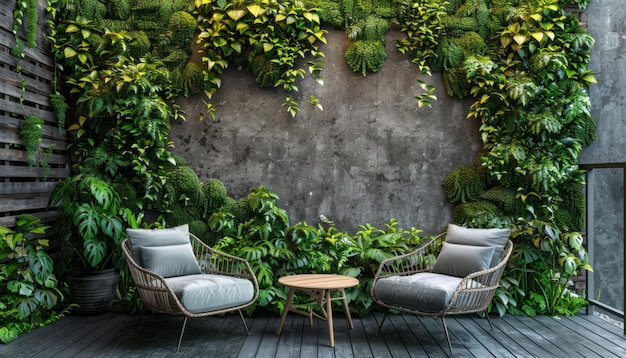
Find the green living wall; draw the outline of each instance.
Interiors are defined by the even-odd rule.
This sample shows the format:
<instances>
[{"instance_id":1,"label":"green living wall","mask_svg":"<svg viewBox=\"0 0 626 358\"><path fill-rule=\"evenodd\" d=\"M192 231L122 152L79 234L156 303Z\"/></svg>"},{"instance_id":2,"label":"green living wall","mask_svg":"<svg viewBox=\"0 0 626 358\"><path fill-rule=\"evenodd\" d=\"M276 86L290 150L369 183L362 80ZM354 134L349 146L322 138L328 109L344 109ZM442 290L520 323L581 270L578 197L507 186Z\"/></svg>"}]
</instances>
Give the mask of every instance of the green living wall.
<instances>
[{"instance_id":1,"label":"green living wall","mask_svg":"<svg viewBox=\"0 0 626 358\"><path fill-rule=\"evenodd\" d=\"M252 261L264 289L259 305L279 311L284 293L275 285L277 274L302 271L339 271L362 278L361 290L352 294L361 313L369 311L367 283L377 262L388 256L410 250L420 242L417 229L401 230L393 220L381 230L364 223L356 234L344 233L328 222L313 226L303 223L291 224L284 211L275 205L276 195L262 186L243 199L228 198L222 182L211 180L203 184L181 158L171 155L168 134L172 120L185 120L175 101L177 97L205 91L208 113L214 113L210 98L220 88L222 71L230 64L250 70L261 86L278 86L287 93L284 105L295 116L300 106L289 94L297 90L297 80L308 74L321 83L322 54L317 45L326 41L321 23L345 28L352 44L346 52L346 60L353 70L366 75L379 69L385 56L380 49L381 38L390 26L397 26L407 37L397 42L397 49L413 59L417 74L440 72L449 95L475 98L466 117L479 122L483 148L473 165L454 169L441 184L455 206L453 221L472 227L513 227L514 253L494 304L500 313L553 314L574 314L585 302L569 289L571 277L589 268L580 232L583 225L582 173L577 166L579 151L594 139L594 126L587 89L595 80L587 66L594 40L578 23L578 19L565 10L565 5L586 5L585 1L541 0L396 1L380 3L372 1L314 2L142 0L74 0L50 3L50 40L56 63L58 92L66 101L67 129L72 141L76 175L93 177L114 187L127 209L135 213L131 225L157 227L192 221L193 231L219 248L239 254ZM125 276L123 302L131 310L139 307L129 276ZM415 106L433 105L432 88L424 83L425 92L416 98ZM193 39L199 39L200 57L192 49ZM313 95L307 102L322 107Z\"/></svg>"}]
</instances>

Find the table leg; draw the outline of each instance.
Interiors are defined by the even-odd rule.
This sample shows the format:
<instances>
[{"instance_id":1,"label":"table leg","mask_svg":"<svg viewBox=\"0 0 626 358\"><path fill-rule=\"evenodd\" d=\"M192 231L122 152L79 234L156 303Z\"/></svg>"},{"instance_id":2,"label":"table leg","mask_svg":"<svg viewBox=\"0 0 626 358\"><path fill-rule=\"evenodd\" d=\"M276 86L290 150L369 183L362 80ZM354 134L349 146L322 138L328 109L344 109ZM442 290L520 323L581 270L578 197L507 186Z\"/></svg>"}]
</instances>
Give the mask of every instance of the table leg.
<instances>
[{"instance_id":1,"label":"table leg","mask_svg":"<svg viewBox=\"0 0 626 358\"><path fill-rule=\"evenodd\" d=\"M348 325L350 329L354 329L354 326L352 321L351 316L347 302L345 291L344 289L340 289L342 296L342 301L344 310L348 324Z\"/></svg>"},{"instance_id":2,"label":"table leg","mask_svg":"<svg viewBox=\"0 0 626 358\"><path fill-rule=\"evenodd\" d=\"M331 303L330 290L325 290L326 310L329 334L330 342L330 346L334 348L334 338L333 321Z\"/></svg>"},{"instance_id":3,"label":"table leg","mask_svg":"<svg viewBox=\"0 0 626 358\"><path fill-rule=\"evenodd\" d=\"M285 305L284 310L281 316L280 322L278 328L276 332L277 335L280 335L282 331L286 318L287 315L291 306L292 299L294 294L295 288L290 288L288 293L287 300Z\"/></svg>"}]
</instances>

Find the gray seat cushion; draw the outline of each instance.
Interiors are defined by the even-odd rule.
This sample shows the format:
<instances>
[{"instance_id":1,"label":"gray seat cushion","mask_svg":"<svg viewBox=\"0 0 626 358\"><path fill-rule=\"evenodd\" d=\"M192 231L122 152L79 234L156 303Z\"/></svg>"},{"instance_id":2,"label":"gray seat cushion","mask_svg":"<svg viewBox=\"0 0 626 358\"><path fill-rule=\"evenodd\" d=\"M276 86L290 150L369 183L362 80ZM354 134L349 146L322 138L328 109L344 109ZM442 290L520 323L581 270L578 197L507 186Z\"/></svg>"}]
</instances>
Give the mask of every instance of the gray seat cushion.
<instances>
[{"instance_id":1,"label":"gray seat cushion","mask_svg":"<svg viewBox=\"0 0 626 358\"><path fill-rule=\"evenodd\" d=\"M243 304L250 302L253 298L254 294L254 288L252 282L248 280L224 275L210 274L198 274L194 275L165 278L165 280L172 288L184 307L189 311L193 313L197 313L218 310Z\"/></svg>"},{"instance_id":2,"label":"gray seat cushion","mask_svg":"<svg viewBox=\"0 0 626 358\"><path fill-rule=\"evenodd\" d=\"M426 272L407 276L392 276L379 279L374 288L374 296L386 304L430 313L435 313L441 311L450 301L456 289L462 278L434 273Z\"/></svg>"}]
</instances>

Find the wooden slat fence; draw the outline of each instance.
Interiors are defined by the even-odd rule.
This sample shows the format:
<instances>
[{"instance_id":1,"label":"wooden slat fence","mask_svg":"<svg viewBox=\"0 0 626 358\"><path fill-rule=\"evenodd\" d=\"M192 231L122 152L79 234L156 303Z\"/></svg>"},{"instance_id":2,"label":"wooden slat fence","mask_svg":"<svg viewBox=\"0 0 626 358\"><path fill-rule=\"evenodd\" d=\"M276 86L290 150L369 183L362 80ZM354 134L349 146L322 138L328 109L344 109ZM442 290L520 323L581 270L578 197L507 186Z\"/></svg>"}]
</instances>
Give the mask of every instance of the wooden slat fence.
<instances>
[{"instance_id":1,"label":"wooden slat fence","mask_svg":"<svg viewBox=\"0 0 626 358\"><path fill-rule=\"evenodd\" d=\"M46 22L45 0L39 0L37 40L37 46L33 48L24 47L24 58L17 58L10 53L16 42L13 30L13 14L16 4L14 0L0 0L0 225L14 227L16 216L27 212L41 219L44 224L51 225L58 217L58 213L48 208L47 203L50 194L58 181L70 175L71 165L67 149L68 139L66 133L59 127L48 97L53 91L54 64L46 36L48 26ZM39 148L38 159L43 160L48 164L48 168L43 168L39 162L36 166L30 166L27 161L27 153L22 144L20 133L20 123L29 116L37 116L44 120L42 141ZM50 252L54 253L60 244L48 231L51 241ZM17 32L26 44L25 25Z\"/></svg>"}]
</instances>

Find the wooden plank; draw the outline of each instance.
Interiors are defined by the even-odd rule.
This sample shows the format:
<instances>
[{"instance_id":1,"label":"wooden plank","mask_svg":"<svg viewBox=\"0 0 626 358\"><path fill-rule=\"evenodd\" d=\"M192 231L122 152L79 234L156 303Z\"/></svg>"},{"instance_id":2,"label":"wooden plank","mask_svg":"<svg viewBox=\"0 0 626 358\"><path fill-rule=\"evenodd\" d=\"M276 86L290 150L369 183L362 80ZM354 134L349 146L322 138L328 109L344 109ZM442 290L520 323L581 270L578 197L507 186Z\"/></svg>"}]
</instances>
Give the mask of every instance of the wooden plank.
<instances>
[{"instance_id":1,"label":"wooden plank","mask_svg":"<svg viewBox=\"0 0 626 358\"><path fill-rule=\"evenodd\" d=\"M540 323L548 329L559 332L559 337L575 342L573 348L584 356L587 357L610 357L611 355L626 356L626 351L622 349L620 354L616 354L620 352L606 350L606 349L590 340L589 338L583 335L578 331L574 331L570 329L570 325L564 324L560 321L572 321L565 317L560 317L536 316L535 321Z\"/></svg>"},{"instance_id":2,"label":"wooden plank","mask_svg":"<svg viewBox=\"0 0 626 358\"><path fill-rule=\"evenodd\" d=\"M477 315L470 315L459 320L467 330L477 341L482 343L491 354L498 357L513 356L511 357L527 356L528 352L517 342L513 340L494 326L492 331L486 318L480 317ZM494 322L500 318L497 317L490 317Z\"/></svg>"},{"instance_id":3,"label":"wooden plank","mask_svg":"<svg viewBox=\"0 0 626 358\"><path fill-rule=\"evenodd\" d=\"M44 169L40 167L18 167L3 165L5 166L0 165L0 176L10 178L47 178L49 179L54 178L58 178L62 179L68 177L71 173L71 168L50 168L47 174L48 175L44 175Z\"/></svg>"},{"instance_id":4,"label":"wooden plank","mask_svg":"<svg viewBox=\"0 0 626 358\"><path fill-rule=\"evenodd\" d=\"M41 113L49 116L48 121L42 117L44 123L42 126L42 132L44 139L66 142L68 141L67 131L58 127L56 119L53 118L51 112L43 112ZM0 127L3 132L10 132L10 134L19 137L19 130L22 120L24 119L7 116L0 115ZM15 138L7 134L0 137L0 142L13 143L11 140L15 140ZM65 145L57 147L59 149L65 148Z\"/></svg>"},{"instance_id":5,"label":"wooden plank","mask_svg":"<svg viewBox=\"0 0 626 358\"><path fill-rule=\"evenodd\" d=\"M46 109L37 108L30 106L23 105L18 102L5 98L0 97L0 106L5 112L14 113L18 115L29 116L33 115L38 116L43 119L47 122L56 123L56 119L51 111ZM0 88L0 94L2 91Z\"/></svg>"},{"instance_id":6,"label":"wooden plank","mask_svg":"<svg viewBox=\"0 0 626 358\"><path fill-rule=\"evenodd\" d=\"M17 74L11 71L4 70L0 66L0 93L2 93L6 96L22 101L21 105L37 108L51 108L49 98L49 94L53 92L52 84L44 84L26 76ZM21 88L23 84L25 88Z\"/></svg>"},{"instance_id":7,"label":"wooden plank","mask_svg":"<svg viewBox=\"0 0 626 358\"><path fill-rule=\"evenodd\" d=\"M428 352L431 357L447 357L450 353L450 351L442 325L437 321L430 317L420 317L403 313L402 318L407 326L404 330L408 331L412 334L412 338L419 342L422 348L422 350ZM398 321L393 323L394 325L402 323Z\"/></svg>"},{"instance_id":8,"label":"wooden plank","mask_svg":"<svg viewBox=\"0 0 626 358\"><path fill-rule=\"evenodd\" d=\"M115 332L121 328L123 322L125 322L124 317L120 315L108 315L108 319L103 319L97 316L90 316L80 317L80 319L86 321L86 325L90 329L83 329L72 332L68 332L63 338L64 345L57 345L49 348L39 354L32 356L36 358L59 357L64 356L74 357L83 355L86 350L97 348L97 342L103 338Z\"/></svg>"},{"instance_id":9,"label":"wooden plank","mask_svg":"<svg viewBox=\"0 0 626 358\"><path fill-rule=\"evenodd\" d=\"M42 354L56 346L73 330L80 330L87 325L87 321L80 320L75 316L69 316L44 327L46 329L36 329L28 333L21 336L15 341L10 344L0 344L0 357L24 358L33 357L39 354ZM25 346L23 338L27 336L28 344Z\"/></svg>"},{"instance_id":10,"label":"wooden plank","mask_svg":"<svg viewBox=\"0 0 626 358\"><path fill-rule=\"evenodd\" d=\"M278 347L276 351L276 356L291 358L299 357L299 354L295 355L300 349L302 341L303 327L305 324L310 328L308 324L308 319L301 315L291 313L287 315L288 319L285 324L280 336ZM326 333L326 337L328 338L328 333Z\"/></svg>"},{"instance_id":11,"label":"wooden plank","mask_svg":"<svg viewBox=\"0 0 626 358\"><path fill-rule=\"evenodd\" d=\"M47 154L48 149L42 146L36 158L38 160L38 164L40 167L43 160L51 167L70 167L70 161L68 156L64 154ZM0 161L18 162L23 165L17 165L20 166L28 165L28 154L25 150L5 149L0 148ZM57 147L54 145L53 150ZM11 164L7 165L11 167Z\"/></svg>"},{"instance_id":12,"label":"wooden plank","mask_svg":"<svg viewBox=\"0 0 626 358\"><path fill-rule=\"evenodd\" d=\"M300 350L300 357L318 357L318 349L324 344L328 344L328 333L327 328L325 332L319 332L321 325L326 327L327 326L325 321L317 318L314 318L311 326L311 322L306 318L301 329L304 331L302 337ZM274 332L277 329L278 321L273 327ZM320 342L318 338L321 334L322 341ZM292 327L292 329L298 329L298 327Z\"/></svg>"},{"instance_id":13,"label":"wooden plank","mask_svg":"<svg viewBox=\"0 0 626 358\"><path fill-rule=\"evenodd\" d=\"M45 225L51 226L55 221L59 219L60 213L56 211L50 211L46 212L35 212L29 213L32 215L40 219L41 223ZM1 217L0 218L0 225L13 228L15 227L15 219L17 215L6 215Z\"/></svg>"},{"instance_id":14,"label":"wooden plank","mask_svg":"<svg viewBox=\"0 0 626 358\"><path fill-rule=\"evenodd\" d=\"M58 182L54 181L49 181L45 182L0 182L0 195L8 195L16 193L28 194L49 193L57 186Z\"/></svg>"},{"instance_id":15,"label":"wooden plank","mask_svg":"<svg viewBox=\"0 0 626 358\"><path fill-rule=\"evenodd\" d=\"M252 318L244 316L248 325L250 331L250 335L241 346L237 356L244 357L254 357L260 345L264 335L273 330L278 323L278 315L273 315L267 312L259 312ZM273 320L273 316L275 316Z\"/></svg>"},{"instance_id":16,"label":"wooden plank","mask_svg":"<svg viewBox=\"0 0 626 358\"><path fill-rule=\"evenodd\" d=\"M6 52L0 50L0 78L5 83L21 89L23 80L25 83L26 89L40 94L46 94L51 93L52 88L53 74L50 70L50 66L40 63L33 63L25 59L18 59ZM21 71L18 74L16 67L20 65Z\"/></svg>"},{"instance_id":17,"label":"wooden plank","mask_svg":"<svg viewBox=\"0 0 626 358\"><path fill-rule=\"evenodd\" d=\"M182 326L184 317L180 316L171 316L159 314L153 314L145 316L138 324L135 331L139 333L138 339L133 340L127 347L125 356L131 358L141 358L149 356L155 352L160 345L166 344L171 347L171 352L175 351L178 339ZM177 338L174 341L170 338L174 336Z\"/></svg>"},{"instance_id":18,"label":"wooden plank","mask_svg":"<svg viewBox=\"0 0 626 358\"><path fill-rule=\"evenodd\" d=\"M363 326L368 338L369 349L371 350L374 357L387 357L392 355L388 348L385 342L384 334L378 334L378 327L379 323L377 320L377 316L382 318L382 314L379 312L372 312L366 318L362 319L358 319Z\"/></svg>"},{"instance_id":19,"label":"wooden plank","mask_svg":"<svg viewBox=\"0 0 626 358\"><path fill-rule=\"evenodd\" d=\"M0 197L0 212L14 212L44 209L48 209L48 195L40 195L35 197L19 199L9 198L5 196Z\"/></svg>"}]
</instances>

